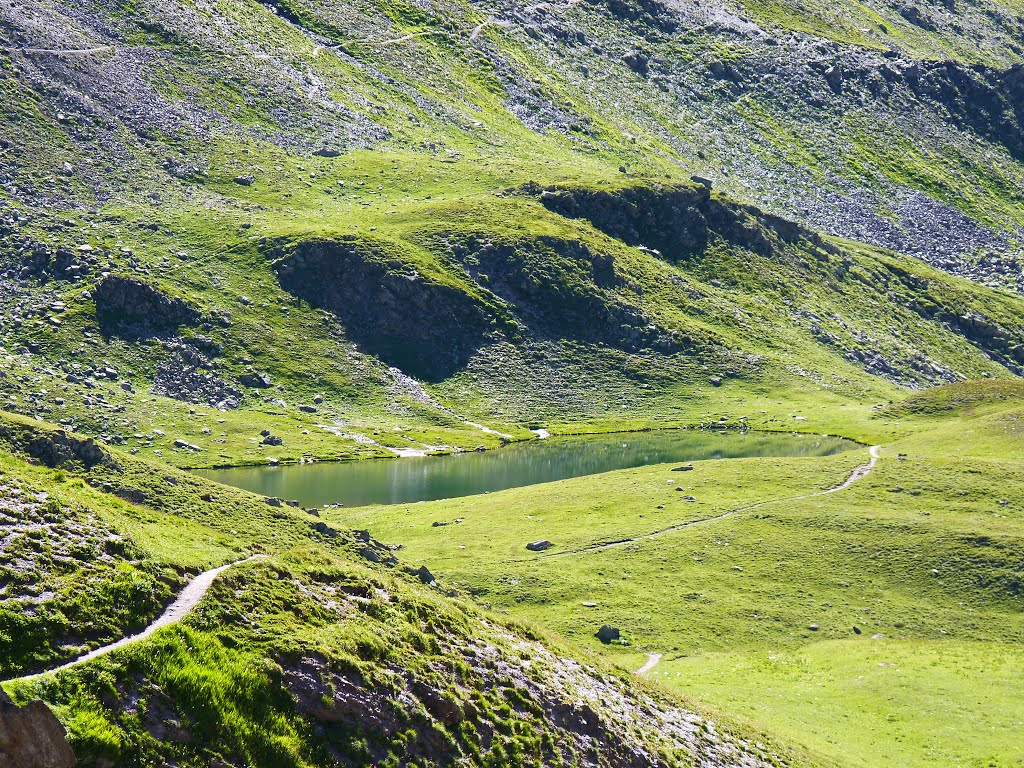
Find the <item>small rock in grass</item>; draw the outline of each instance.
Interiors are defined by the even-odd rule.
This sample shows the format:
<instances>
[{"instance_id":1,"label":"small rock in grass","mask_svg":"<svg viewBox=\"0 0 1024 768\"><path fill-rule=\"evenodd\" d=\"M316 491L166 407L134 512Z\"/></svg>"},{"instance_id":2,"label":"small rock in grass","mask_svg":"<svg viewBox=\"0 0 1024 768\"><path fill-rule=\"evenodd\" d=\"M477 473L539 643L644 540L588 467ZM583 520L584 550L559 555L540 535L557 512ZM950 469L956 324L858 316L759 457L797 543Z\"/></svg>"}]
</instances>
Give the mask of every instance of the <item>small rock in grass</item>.
<instances>
[{"instance_id":1,"label":"small rock in grass","mask_svg":"<svg viewBox=\"0 0 1024 768\"><path fill-rule=\"evenodd\" d=\"M689 464L673 468L671 471L675 472L692 471L694 467Z\"/></svg>"},{"instance_id":2,"label":"small rock in grass","mask_svg":"<svg viewBox=\"0 0 1024 768\"><path fill-rule=\"evenodd\" d=\"M527 550L538 552L543 551L554 546L553 542L546 540L539 540L528 543L526 546Z\"/></svg>"},{"instance_id":3,"label":"small rock in grass","mask_svg":"<svg viewBox=\"0 0 1024 768\"><path fill-rule=\"evenodd\" d=\"M619 629L611 625L602 625L595 635L602 643L609 644L613 641L621 639L621 634Z\"/></svg>"},{"instance_id":4,"label":"small rock in grass","mask_svg":"<svg viewBox=\"0 0 1024 768\"><path fill-rule=\"evenodd\" d=\"M819 626L815 624L811 624L807 627L810 631L815 632L819 631Z\"/></svg>"},{"instance_id":5,"label":"small rock in grass","mask_svg":"<svg viewBox=\"0 0 1024 768\"><path fill-rule=\"evenodd\" d=\"M338 536L340 532L323 522L319 522L314 526L314 530L329 537L334 538Z\"/></svg>"}]
</instances>

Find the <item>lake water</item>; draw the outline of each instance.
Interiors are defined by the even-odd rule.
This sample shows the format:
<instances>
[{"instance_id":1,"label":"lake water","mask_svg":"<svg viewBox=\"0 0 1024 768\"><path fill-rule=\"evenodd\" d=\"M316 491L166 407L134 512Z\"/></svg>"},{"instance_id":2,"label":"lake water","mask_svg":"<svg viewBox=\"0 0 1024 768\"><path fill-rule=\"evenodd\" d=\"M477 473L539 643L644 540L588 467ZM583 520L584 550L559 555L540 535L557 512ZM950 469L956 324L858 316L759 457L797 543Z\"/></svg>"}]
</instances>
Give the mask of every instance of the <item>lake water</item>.
<instances>
[{"instance_id":1,"label":"lake water","mask_svg":"<svg viewBox=\"0 0 1024 768\"><path fill-rule=\"evenodd\" d=\"M496 450L442 456L207 470L197 472L207 478L267 496L296 499L305 507L319 507L334 503L350 506L405 503L471 495L633 467L672 462L749 457L829 456L858 446L842 438L789 434L746 432L724 433L688 430L667 430L578 437L558 437L512 444Z\"/></svg>"}]
</instances>

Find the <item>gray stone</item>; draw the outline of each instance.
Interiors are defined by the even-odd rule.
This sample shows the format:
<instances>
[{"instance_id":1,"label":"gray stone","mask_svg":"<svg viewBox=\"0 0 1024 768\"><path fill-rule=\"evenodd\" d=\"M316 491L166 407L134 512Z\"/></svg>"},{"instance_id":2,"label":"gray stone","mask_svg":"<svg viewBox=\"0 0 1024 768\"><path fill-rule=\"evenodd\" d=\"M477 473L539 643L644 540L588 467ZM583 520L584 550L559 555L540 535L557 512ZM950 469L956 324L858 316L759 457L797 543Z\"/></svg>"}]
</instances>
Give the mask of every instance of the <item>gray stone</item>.
<instances>
[{"instance_id":1,"label":"gray stone","mask_svg":"<svg viewBox=\"0 0 1024 768\"><path fill-rule=\"evenodd\" d=\"M619 640L621 636L619 629L611 625L603 625L595 635L603 644L610 644L612 641Z\"/></svg>"},{"instance_id":2,"label":"gray stone","mask_svg":"<svg viewBox=\"0 0 1024 768\"><path fill-rule=\"evenodd\" d=\"M42 701L34 700L21 707L16 706L0 688L0 768L73 768L77 760L67 740L66 731L49 708Z\"/></svg>"}]
</instances>

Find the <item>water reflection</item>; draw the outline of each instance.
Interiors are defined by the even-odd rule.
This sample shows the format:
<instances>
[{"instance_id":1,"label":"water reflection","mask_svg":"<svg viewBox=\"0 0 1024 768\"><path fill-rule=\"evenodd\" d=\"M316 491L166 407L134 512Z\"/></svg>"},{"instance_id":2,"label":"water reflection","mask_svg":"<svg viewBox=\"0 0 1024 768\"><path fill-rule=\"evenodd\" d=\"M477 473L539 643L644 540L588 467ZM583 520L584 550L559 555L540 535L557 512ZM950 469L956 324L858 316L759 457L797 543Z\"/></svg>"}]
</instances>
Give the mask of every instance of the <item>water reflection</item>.
<instances>
[{"instance_id":1,"label":"water reflection","mask_svg":"<svg viewBox=\"0 0 1024 768\"><path fill-rule=\"evenodd\" d=\"M673 430L653 432L558 438L516 444L484 453L468 453L449 456L200 471L207 478L269 496L298 500L303 506L392 504L457 497L659 463L747 457L828 456L857 446L853 442L831 437L762 433L714 433L703 431Z\"/></svg>"}]
</instances>

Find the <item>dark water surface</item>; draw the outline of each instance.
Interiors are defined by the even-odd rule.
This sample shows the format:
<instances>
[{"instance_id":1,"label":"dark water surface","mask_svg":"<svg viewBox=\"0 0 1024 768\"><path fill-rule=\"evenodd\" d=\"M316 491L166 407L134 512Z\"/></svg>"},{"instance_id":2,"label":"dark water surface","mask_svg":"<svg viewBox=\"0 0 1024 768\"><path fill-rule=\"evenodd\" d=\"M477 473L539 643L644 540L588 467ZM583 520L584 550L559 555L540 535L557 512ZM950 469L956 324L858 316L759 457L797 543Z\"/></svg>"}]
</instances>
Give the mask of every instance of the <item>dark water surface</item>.
<instances>
[{"instance_id":1,"label":"dark water surface","mask_svg":"<svg viewBox=\"0 0 1024 768\"><path fill-rule=\"evenodd\" d=\"M197 472L207 478L264 495L298 500L304 506L317 507L336 502L348 506L403 503L464 496L622 469L662 463L749 457L829 456L858 446L842 438L773 433L721 433L686 430L660 431L577 437L557 437L514 444L488 452L429 457L372 460L352 462L204 470Z\"/></svg>"}]
</instances>

